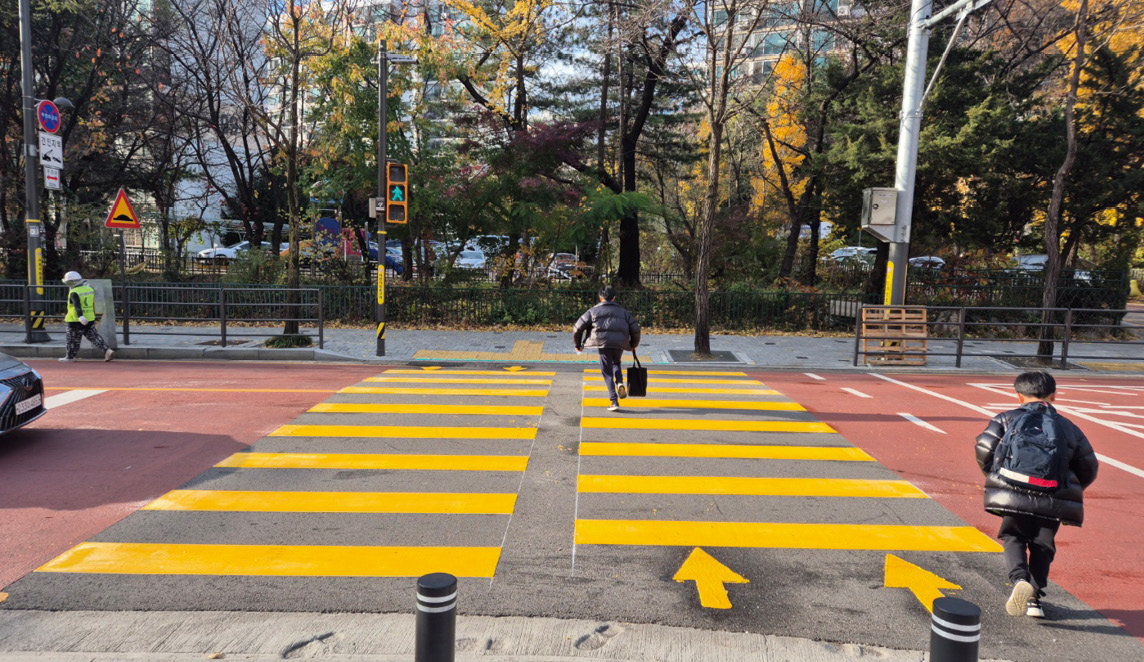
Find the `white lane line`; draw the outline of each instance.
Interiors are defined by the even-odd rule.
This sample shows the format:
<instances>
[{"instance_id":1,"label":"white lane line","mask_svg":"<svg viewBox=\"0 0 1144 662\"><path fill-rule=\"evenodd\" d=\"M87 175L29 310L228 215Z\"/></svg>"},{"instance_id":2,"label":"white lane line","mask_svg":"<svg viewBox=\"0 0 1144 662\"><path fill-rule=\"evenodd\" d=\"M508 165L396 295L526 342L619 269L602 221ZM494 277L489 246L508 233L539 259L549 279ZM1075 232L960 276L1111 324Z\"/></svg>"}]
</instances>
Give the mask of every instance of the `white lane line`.
<instances>
[{"instance_id":1,"label":"white lane line","mask_svg":"<svg viewBox=\"0 0 1144 662\"><path fill-rule=\"evenodd\" d=\"M908 413L899 412L898 415L915 424L923 428L943 434L947 434L946 432L923 420Z\"/></svg>"},{"instance_id":2,"label":"white lane line","mask_svg":"<svg viewBox=\"0 0 1144 662\"><path fill-rule=\"evenodd\" d=\"M991 418L995 415L993 412L964 401L876 373L866 373L873 376L928 395L954 403L980 413ZM1138 438L1144 439L1144 432L1135 431L1114 423L1080 413L1064 407L1057 407L1063 412L1125 433ZM1096 452L1097 458L1101 461L1138 477L1144 478L1144 470ZM982 387L988 390L993 390L988 387Z\"/></svg>"},{"instance_id":3,"label":"white lane line","mask_svg":"<svg viewBox=\"0 0 1144 662\"><path fill-rule=\"evenodd\" d=\"M44 400L45 408L50 409L60 407L90 397L106 392L104 389L73 389L59 394L48 397Z\"/></svg>"},{"instance_id":4,"label":"white lane line","mask_svg":"<svg viewBox=\"0 0 1144 662\"><path fill-rule=\"evenodd\" d=\"M864 393L855 389L847 387L842 387L841 390L848 392L856 396L863 398L873 398L873 396Z\"/></svg>"},{"instance_id":5,"label":"white lane line","mask_svg":"<svg viewBox=\"0 0 1144 662\"><path fill-rule=\"evenodd\" d=\"M825 378L814 373L806 372L805 375L813 379L821 381L825 381Z\"/></svg>"}]
</instances>

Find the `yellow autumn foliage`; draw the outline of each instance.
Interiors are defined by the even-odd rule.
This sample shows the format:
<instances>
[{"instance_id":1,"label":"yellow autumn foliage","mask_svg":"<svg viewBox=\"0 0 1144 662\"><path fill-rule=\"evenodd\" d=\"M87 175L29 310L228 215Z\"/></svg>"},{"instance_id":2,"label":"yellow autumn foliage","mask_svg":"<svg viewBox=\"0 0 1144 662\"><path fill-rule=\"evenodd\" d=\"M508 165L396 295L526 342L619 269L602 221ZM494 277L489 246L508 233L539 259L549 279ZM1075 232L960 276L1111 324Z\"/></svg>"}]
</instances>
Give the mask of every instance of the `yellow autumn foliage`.
<instances>
[{"instance_id":1,"label":"yellow autumn foliage","mask_svg":"<svg viewBox=\"0 0 1144 662\"><path fill-rule=\"evenodd\" d=\"M777 171L780 165L785 169L792 194L797 197L803 194L807 182L793 174L804 160L807 137L806 127L802 124L799 114L807 78L806 65L799 59L791 55L783 55L775 65L773 72L774 89L766 104L766 116L775 144L774 152L765 137L759 147L763 168L763 181L755 187L754 202L760 209L768 187L779 188L782 184Z\"/></svg>"}]
</instances>

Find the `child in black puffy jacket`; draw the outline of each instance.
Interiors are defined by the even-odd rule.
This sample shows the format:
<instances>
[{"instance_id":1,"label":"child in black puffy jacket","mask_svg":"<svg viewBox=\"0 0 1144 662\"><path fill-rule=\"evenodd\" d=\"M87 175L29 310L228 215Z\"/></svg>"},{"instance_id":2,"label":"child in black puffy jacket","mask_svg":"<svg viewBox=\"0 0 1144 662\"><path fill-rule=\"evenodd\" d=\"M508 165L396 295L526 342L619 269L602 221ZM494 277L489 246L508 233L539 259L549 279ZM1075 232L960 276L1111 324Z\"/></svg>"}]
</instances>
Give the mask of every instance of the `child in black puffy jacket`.
<instances>
[{"instance_id":1,"label":"child in black puffy jacket","mask_svg":"<svg viewBox=\"0 0 1144 662\"><path fill-rule=\"evenodd\" d=\"M986 511L1002 517L998 538L1003 544L1012 590L1006 604L1007 614L1044 618L1044 612L1040 600L1047 584L1049 569L1055 555L1055 535L1061 524L1080 526L1083 521L1083 492L1097 477L1098 461L1090 443L1079 428L1053 408L1056 386L1052 376L1042 371L1021 373L1013 383L1021 407L997 415L977 438L975 451L978 464L986 476L984 498ZM999 466L995 453L1007 430L1021 419L1028 411L1050 417L1058 442L1056 446L1062 468L1059 484L1051 488L1020 485L1019 475L1014 479L1014 472Z\"/></svg>"}]
</instances>

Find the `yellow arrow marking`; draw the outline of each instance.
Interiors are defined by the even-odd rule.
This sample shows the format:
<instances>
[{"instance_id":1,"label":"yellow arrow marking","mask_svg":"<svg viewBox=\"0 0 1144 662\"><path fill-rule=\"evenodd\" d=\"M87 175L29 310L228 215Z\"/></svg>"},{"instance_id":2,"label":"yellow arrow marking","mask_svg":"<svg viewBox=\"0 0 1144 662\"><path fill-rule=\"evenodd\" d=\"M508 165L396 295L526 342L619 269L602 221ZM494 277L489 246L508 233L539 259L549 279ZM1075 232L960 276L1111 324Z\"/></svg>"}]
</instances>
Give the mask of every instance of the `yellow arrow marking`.
<instances>
[{"instance_id":1,"label":"yellow arrow marking","mask_svg":"<svg viewBox=\"0 0 1144 662\"><path fill-rule=\"evenodd\" d=\"M8 598L9 594L5 592L0 592L0 602L3 602Z\"/></svg>"},{"instance_id":2,"label":"yellow arrow marking","mask_svg":"<svg viewBox=\"0 0 1144 662\"><path fill-rule=\"evenodd\" d=\"M527 370L527 368L523 366L510 366L503 369L506 371L513 372L517 372Z\"/></svg>"},{"instance_id":3,"label":"yellow arrow marking","mask_svg":"<svg viewBox=\"0 0 1144 662\"><path fill-rule=\"evenodd\" d=\"M425 366L421 369L427 371L432 371L441 370L440 366ZM385 371L388 372L395 372L393 371Z\"/></svg>"},{"instance_id":4,"label":"yellow arrow marking","mask_svg":"<svg viewBox=\"0 0 1144 662\"><path fill-rule=\"evenodd\" d=\"M690 554L673 577L676 582L694 581L699 595L700 604L704 607L718 609L730 609L731 605L724 583L749 583L749 580L736 573L697 546Z\"/></svg>"},{"instance_id":5,"label":"yellow arrow marking","mask_svg":"<svg viewBox=\"0 0 1144 662\"><path fill-rule=\"evenodd\" d=\"M962 587L920 567L891 554L887 554L885 559L884 572L884 586L888 588L905 588L911 591L921 604L932 613L932 607L934 600L944 596L940 589L949 589L960 590Z\"/></svg>"}]
</instances>

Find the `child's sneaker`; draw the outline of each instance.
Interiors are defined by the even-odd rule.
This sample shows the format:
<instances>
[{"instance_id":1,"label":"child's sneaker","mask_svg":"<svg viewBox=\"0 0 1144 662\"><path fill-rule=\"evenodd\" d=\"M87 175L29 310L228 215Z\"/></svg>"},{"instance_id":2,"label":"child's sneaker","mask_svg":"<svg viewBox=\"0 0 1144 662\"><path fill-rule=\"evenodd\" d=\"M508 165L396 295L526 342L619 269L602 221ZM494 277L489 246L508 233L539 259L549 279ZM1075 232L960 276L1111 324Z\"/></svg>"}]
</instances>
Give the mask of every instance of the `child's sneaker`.
<instances>
[{"instance_id":1,"label":"child's sneaker","mask_svg":"<svg viewBox=\"0 0 1144 662\"><path fill-rule=\"evenodd\" d=\"M111 349L107 349L104 354L104 361L110 361L113 359L115 352Z\"/></svg>"},{"instance_id":2,"label":"child's sneaker","mask_svg":"<svg viewBox=\"0 0 1144 662\"><path fill-rule=\"evenodd\" d=\"M611 412L615 412L619 411L620 408L617 401L612 401L611 405L606 409Z\"/></svg>"},{"instance_id":3,"label":"child's sneaker","mask_svg":"<svg viewBox=\"0 0 1144 662\"><path fill-rule=\"evenodd\" d=\"M622 399L627 397L627 391L625 385L621 383L617 385L617 391L618 397Z\"/></svg>"},{"instance_id":4,"label":"child's sneaker","mask_svg":"<svg viewBox=\"0 0 1144 662\"><path fill-rule=\"evenodd\" d=\"M1033 586L1030 582L1023 580L1019 580L1014 585L1010 595L1006 603L1006 610L1009 615L1014 616L1018 616L1026 614L1030 600L1035 599L1035 590Z\"/></svg>"},{"instance_id":5,"label":"child's sneaker","mask_svg":"<svg viewBox=\"0 0 1144 662\"><path fill-rule=\"evenodd\" d=\"M1026 609L1025 614L1026 616L1040 619L1045 617L1043 609L1038 597L1035 596L1028 599L1026 603Z\"/></svg>"}]
</instances>

